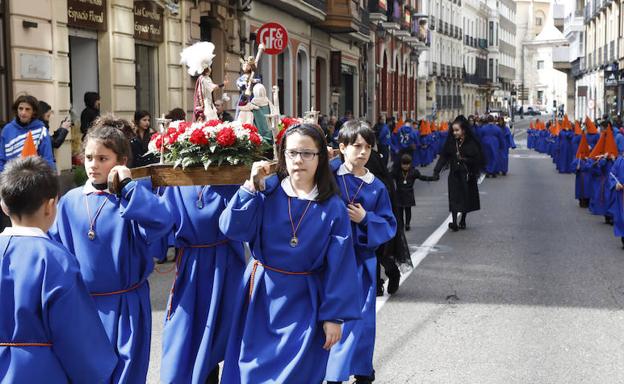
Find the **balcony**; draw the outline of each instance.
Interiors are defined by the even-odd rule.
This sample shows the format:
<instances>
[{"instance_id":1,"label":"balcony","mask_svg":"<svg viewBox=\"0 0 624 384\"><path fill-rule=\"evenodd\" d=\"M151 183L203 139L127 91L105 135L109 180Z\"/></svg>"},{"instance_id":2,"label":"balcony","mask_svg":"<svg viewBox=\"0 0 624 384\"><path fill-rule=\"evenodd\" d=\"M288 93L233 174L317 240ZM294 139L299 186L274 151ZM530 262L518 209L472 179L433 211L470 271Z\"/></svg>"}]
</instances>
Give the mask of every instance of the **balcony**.
<instances>
[{"instance_id":1,"label":"balcony","mask_svg":"<svg viewBox=\"0 0 624 384\"><path fill-rule=\"evenodd\" d=\"M281 0L259 0L265 3L276 8L284 11L294 16L313 23L319 23L324 21L327 10L327 1L321 0L305 0L301 1Z\"/></svg>"},{"instance_id":2,"label":"balcony","mask_svg":"<svg viewBox=\"0 0 624 384\"><path fill-rule=\"evenodd\" d=\"M571 68L570 60L569 46L559 46L561 47L556 47L552 49L552 56L554 70L555 69L565 72Z\"/></svg>"},{"instance_id":3,"label":"balcony","mask_svg":"<svg viewBox=\"0 0 624 384\"><path fill-rule=\"evenodd\" d=\"M387 4L385 1L373 0L368 0L368 9L370 21L375 23L384 22L388 20L386 15L388 10L387 8Z\"/></svg>"},{"instance_id":4,"label":"balcony","mask_svg":"<svg viewBox=\"0 0 624 384\"><path fill-rule=\"evenodd\" d=\"M326 32L333 33L346 33L359 32L362 22L362 11L359 6L359 2L354 0L328 0L326 3L327 10L325 20L319 24Z\"/></svg>"}]
</instances>

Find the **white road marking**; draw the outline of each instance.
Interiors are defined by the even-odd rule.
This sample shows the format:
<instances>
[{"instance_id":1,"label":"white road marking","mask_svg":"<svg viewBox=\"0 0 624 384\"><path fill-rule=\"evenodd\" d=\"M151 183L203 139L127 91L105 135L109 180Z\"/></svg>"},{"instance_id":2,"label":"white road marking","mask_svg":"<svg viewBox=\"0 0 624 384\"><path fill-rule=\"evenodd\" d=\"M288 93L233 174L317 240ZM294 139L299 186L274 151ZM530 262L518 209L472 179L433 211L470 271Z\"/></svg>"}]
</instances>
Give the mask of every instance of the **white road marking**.
<instances>
[{"instance_id":1,"label":"white road marking","mask_svg":"<svg viewBox=\"0 0 624 384\"><path fill-rule=\"evenodd\" d=\"M413 267L408 272L401 275L399 286L400 286L405 282L418 266L435 248L437 244L448 230L448 225L452 220L452 215L450 214L442 223L421 245L417 247L417 251L411 254L410 257ZM387 294L387 286L388 282L386 280L384 292L384 296L378 297L376 299L376 312L378 313L391 296ZM478 184L482 184L485 179L485 175L483 173L478 181Z\"/></svg>"}]
</instances>

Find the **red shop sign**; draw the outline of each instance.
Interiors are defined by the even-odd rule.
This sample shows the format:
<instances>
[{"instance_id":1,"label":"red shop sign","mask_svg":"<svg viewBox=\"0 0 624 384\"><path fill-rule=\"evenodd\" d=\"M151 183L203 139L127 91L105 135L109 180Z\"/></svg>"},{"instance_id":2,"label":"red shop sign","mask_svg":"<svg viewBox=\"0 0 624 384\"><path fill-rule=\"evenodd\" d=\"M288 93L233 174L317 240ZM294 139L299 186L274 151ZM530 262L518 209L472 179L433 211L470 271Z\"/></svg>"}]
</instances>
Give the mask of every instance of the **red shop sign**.
<instances>
[{"instance_id":1,"label":"red shop sign","mask_svg":"<svg viewBox=\"0 0 624 384\"><path fill-rule=\"evenodd\" d=\"M288 42L288 34L286 29L281 24L272 22L262 25L256 34L256 44L263 44L265 48L264 53L271 55L276 55L281 53L286 49Z\"/></svg>"}]
</instances>

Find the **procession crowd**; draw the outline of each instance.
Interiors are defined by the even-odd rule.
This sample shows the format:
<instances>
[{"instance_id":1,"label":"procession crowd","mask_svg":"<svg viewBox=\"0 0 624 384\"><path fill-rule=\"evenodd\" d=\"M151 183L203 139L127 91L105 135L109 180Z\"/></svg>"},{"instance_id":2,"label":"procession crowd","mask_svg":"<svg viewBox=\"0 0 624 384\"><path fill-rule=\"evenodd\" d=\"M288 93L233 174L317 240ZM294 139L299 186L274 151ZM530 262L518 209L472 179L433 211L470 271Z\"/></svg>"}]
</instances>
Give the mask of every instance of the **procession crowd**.
<instances>
[{"instance_id":1,"label":"procession crowd","mask_svg":"<svg viewBox=\"0 0 624 384\"><path fill-rule=\"evenodd\" d=\"M53 139L67 133L50 134L43 120L44 106L31 96L19 96L14 105L15 119L3 127L0 144L0 194L2 209L13 224L0 234L0 305L0 381L14 383L53 382L86 382L145 383L149 363L152 314L148 279L156 260L165 259L168 248L176 248L175 273L164 320L161 371L162 383L339 383L354 377L357 383L374 382L375 297L384 293L380 265L388 279L388 294L399 290L400 272L397 265L411 263L405 232L410 230L415 180L436 181L447 167L452 231L466 228L466 215L481 208L477 183L482 171L491 177L508 173L508 150L515 147L511 131L503 121L458 117L450 123L378 120L374 127L349 115L335 122L303 123L288 127L279 144L277 174L271 174L268 162L254 162L249 179L241 186L175 186L153 189L148 179L133 180L131 167L154 161L145 155L151 125L149 114L138 112L134 123L99 113L98 95L90 93L85 101L82 159L88 180L61 197L52 154ZM119 192L108 191L109 173L120 179ZM432 175L424 175L418 170L437 159ZM221 105L218 118L228 118Z\"/></svg>"},{"instance_id":2,"label":"procession crowd","mask_svg":"<svg viewBox=\"0 0 624 384\"><path fill-rule=\"evenodd\" d=\"M575 174L575 196L581 208L587 208L592 215L604 216L605 224L613 226L614 236L619 237L624 247L624 184L624 160L621 156L624 152L624 125L620 116L611 119L607 114L595 122L588 117L582 122L577 120L573 122L565 115L562 120L553 120L545 122L538 120L530 123L527 140L528 148L550 156L560 174Z\"/></svg>"}]
</instances>

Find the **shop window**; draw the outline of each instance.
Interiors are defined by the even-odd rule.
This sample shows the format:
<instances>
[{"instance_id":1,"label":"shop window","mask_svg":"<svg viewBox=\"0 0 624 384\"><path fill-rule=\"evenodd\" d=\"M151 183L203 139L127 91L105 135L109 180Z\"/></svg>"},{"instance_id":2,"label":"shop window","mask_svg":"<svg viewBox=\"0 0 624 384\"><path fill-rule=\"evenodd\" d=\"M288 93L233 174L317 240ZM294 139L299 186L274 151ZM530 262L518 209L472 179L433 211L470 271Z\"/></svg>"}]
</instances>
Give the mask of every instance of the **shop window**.
<instances>
[{"instance_id":1,"label":"shop window","mask_svg":"<svg viewBox=\"0 0 624 384\"><path fill-rule=\"evenodd\" d=\"M136 72L136 109L148 111L153 116L158 116L158 75L157 52L157 48L152 46L135 44Z\"/></svg>"}]
</instances>

